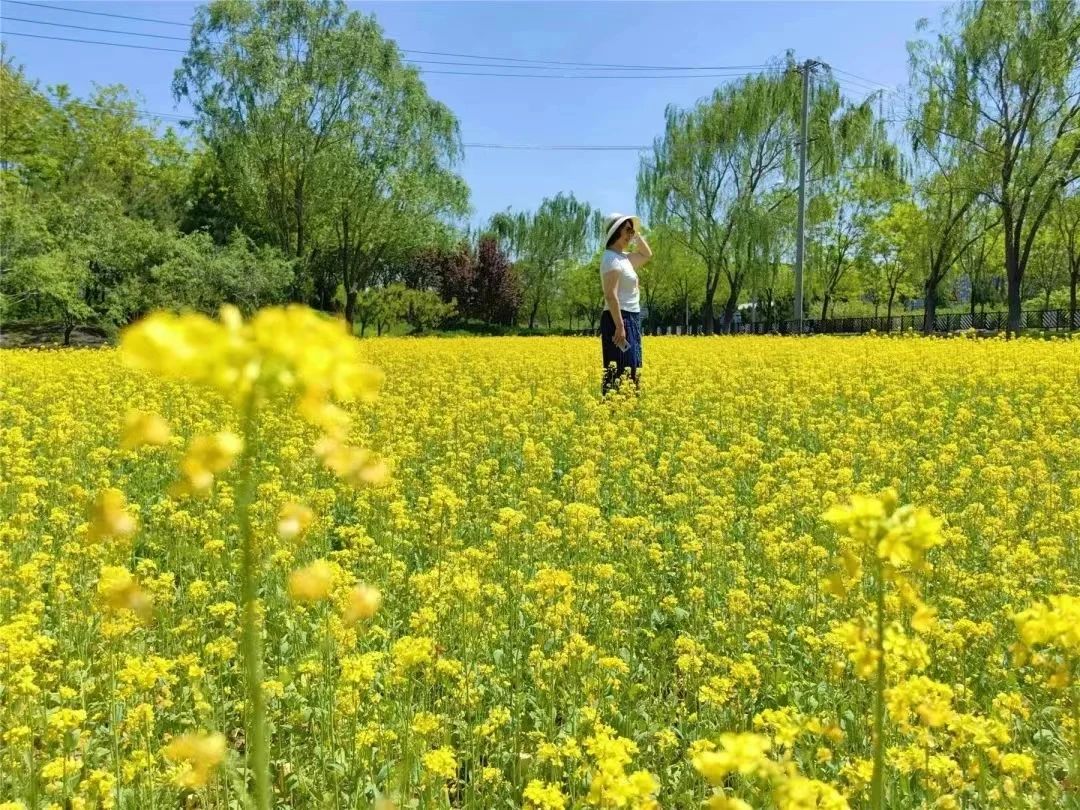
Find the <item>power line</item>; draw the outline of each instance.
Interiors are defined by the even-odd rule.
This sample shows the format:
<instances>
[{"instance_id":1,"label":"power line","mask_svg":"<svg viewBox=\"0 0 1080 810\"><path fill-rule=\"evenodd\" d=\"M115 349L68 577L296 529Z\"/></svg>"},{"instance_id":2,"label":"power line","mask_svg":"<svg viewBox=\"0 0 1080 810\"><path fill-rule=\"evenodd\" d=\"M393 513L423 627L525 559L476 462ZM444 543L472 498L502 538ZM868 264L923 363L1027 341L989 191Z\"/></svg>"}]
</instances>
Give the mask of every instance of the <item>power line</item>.
<instances>
[{"instance_id":1,"label":"power line","mask_svg":"<svg viewBox=\"0 0 1080 810\"><path fill-rule=\"evenodd\" d=\"M403 53L499 62L514 62L524 65L623 70L690 71L753 71L773 67L765 64L751 65L721 65L699 66L661 65L636 65L601 63L563 61L424 50L400 48ZM151 18L105 13L16 0L5 0L5 2L16 5L124 19L136 21L172 25L190 28L191 24ZM112 33L154 37L187 41L186 37L171 37L164 35L142 34L111 29L100 29L12 17L7 19L40 24ZM456 64L432 62L430 64ZM423 60L411 60L419 63ZM479 68L485 65L475 65Z\"/></svg>"},{"instance_id":2,"label":"power line","mask_svg":"<svg viewBox=\"0 0 1080 810\"><path fill-rule=\"evenodd\" d=\"M136 117L147 118L157 118L182 122L190 121L190 117L178 115L173 113L161 113L137 109L133 109L129 112L135 113ZM79 106L89 109L120 114L129 111L122 108L89 104L81 101L74 102Z\"/></svg>"},{"instance_id":3,"label":"power line","mask_svg":"<svg viewBox=\"0 0 1080 810\"><path fill-rule=\"evenodd\" d=\"M601 68L632 70L667 70L690 71L744 70L751 71L775 67L770 65L685 66L665 65L634 65L561 61L529 59L515 57L495 56L409 49L401 48L402 52L416 54L508 62L516 62L531 65L548 65L564 67Z\"/></svg>"},{"instance_id":4,"label":"power line","mask_svg":"<svg viewBox=\"0 0 1080 810\"><path fill-rule=\"evenodd\" d=\"M853 73L836 68L831 68L834 72L839 73L872 86L875 86L887 89L895 89L895 85L890 85L866 78Z\"/></svg>"},{"instance_id":5,"label":"power line","mask_svg":"<svg viewBox=\"0 0 1080 810\"><path fill-rule=\"evenodd\" d=\"M433 70L425 68L418 68L423 74L504 78L582 79L596 80L613 79L631 79L635 80L648 79L689 79L712 78L733 78L752 74L742 73L672 74L544 74ZM122 47L162 52L186 54L186 50L128 43L110 42L77 38L7 31L3 36L19 36L47 40L115 47ZM405 60L409 64L416 64L415 60Z\"/></svg>"},{"instance_id":6,"label":"power line","mask_svg":"<svg viewBox=\"0 0 1080 810\"><path fill-rule=\"evenodd\" d=\"M104 33L127 35L188 42L189 38L185 37L127 31L115 29L93 27L29 19L18 17L1 16L2 20L14 21L39 25Z\"/></svg>"},{"instance_id":7,"label":"power line","mask_svg":"<svg viewBox=\"0 0 1080 810\"><path fill-rule=\"evenodd\" d=\"M71 28L83 31L94 31L98 33L119 33L119 35L134 37L147 37L185 42L189 41L187 37L175 37L162 33L142 33L138 31L126 31L115 28L98 28L91 26L49 22L42 19L30 19L23 17L0 16L0 19L6 19L14 23L29 23L33 25L44 25L56 28ZM541 65L478 65L473 62L448 62L436 59L405 59L404 62L411 65L443 65L453 67L464 67L517 70L558 70L563 68ZM601 70L620 70L625 68L619 67L596 67ZM698 68L671 68L679 70L700 69ZM659 70L663 68L647 68ZM418 53L416 50L408 53ZM17 35L18 31L11 31ZM714 68L718 70L725 68Z\"/></svg>"},{"instance_id":8,"label":"power line","mask_svg":"<svg viewBox=\"0 0 1080 810\"><path fill-rule=\"evenodd\" d=\"M500 78L605 79L634 79L735 78L759 72L777 72L783 68L770 65L691 66L636 65L562 61L410 49L401 49L401 53L451 57L488 62L455 62L406 58L404 62L411 65L432 65L452 67L476 67L476 71L419 69L425 74L438 75ZM832 71L845 77L837 80L841 88L860 95L864 101L877 92L896 93L900 88L829 66ZM188 41L186 37L102 28L16 17L1 17L16 22L118 35L182 41ZM191 28L190 24L160 19L93 11L18 0L5 0L10 4L43 9ZM124 42L112 42L20 32L5 32L13 36L182 54L183 50ZM505 70L520 71L531 68L540 71L553 71L562 68L576 72L563 74L549 73L496 72ZM664 73L616 75L611 71L681 71L673 74ZM585 74L578 72L589 68L603 70L604 74ZM695 71L722 71L713 73L700 73Z\"/></svg>"},{"instance_id":9,"label":"power line","mask_svg":"<svg viewBox=\"0 0 1080 810\"><path fill-rule=\"evenodd\" d=\"M123 19L191 28L191 24L160 19L148 18L74 8L63 7L33 2L25 2L25 0L3 0L8 4L48 9L66 12Z\"/></svg>"},{"instance_id":10,"label":"power line","mask_svg":"<svg viewBox=\"0 0 1080 810\"><path fill-rule=\"evenodd\" d=\"M503 63L491 64L472 62L448 61L416 59L407 57L404 61L409 64L422 64L467 67L482 69L541 70L572 70L577 71L591 69L608 71L631 70L653 70L662 71L666 70L685 71L707 70L705 68L648 68L633 66L618 67L614 66L566 67L559 63L548 65L518 64L507 64ZM719 67L707 69L727 71L732 75L749 75L749 69L745 70L736 66L728 68ZM699 75L718 75L712 74L686 73L687 78L693 78ZM776 69L772 66L763 66L753 72ZM403 53L418 53L415 51L403 51Z\"/></svg>"},{"instance_id":11,"label":"power line","mask_svg":"<svg viewBox=\"0 0 1080 810\"><path fill-rule=\"evenodd\" d=\"M756 72L774 67L766 64L744 65L697 66L679 65L637 65L549 60L401 48L402 53L498 62L513 62L525 65L622 70L687 71L741 71ZM4 0L7 4L51 10L189 28L192 24L176 21L80 9L22 0ZM40 24L139 36L183 40L187 38L103 29L94 29L87 27L16 18L9 19ZM886 84L854 73L830 66L833 71L870 86L895 90L895 86ZM415 63L423 63L423 60L409 60ZM92 43L97 44L120 44L116 43Z\"/></svg>"},{"instance_id":12,"label":"power line","mask_svg":"<svg viewBox=\"0 0 1080 810\"><path fill-rule=\"evenodd\" d=\"M0 16L0 20L4 20L92 32L146 37L169 40L188 42L188 37L126 31L122 30L36 20L18 17ZM495 64L491 65L468 62L432 60L406 59L407 64L428 64L432 65L517 70L555 70L564 69L553 66L543 66L504 64ZM603 69L615 70L615 67ZM10 32L19 35L20 32ZM697 74L690 74L691 78ZM735 66L730 69L735 71ZM585 68L574 68L580 70Z\"/></svg>"},{"instance_id":13,"label":"power line","mask_svg":"<svg viewBox=\"0 0 1080 810\"><path fill-rule=\"evenodd\" d=\"M17 36L56 41L130 48L145 50L186 54L185 50L127 43L106 42L76 38L61 37L20 32L5 31L2 36Z\"/></svg>"},{"instance_id":14,"label":"power line","mask_svg":"<svg viewBox=\"0 0 1080 810\"><path fill-rule=\"evenodd\" d=\"M736 78L755 74L734 72L730 73L678 74L565 74L499 73L486 72L433 70L421 68L421 73L433 75L475 76L480 77L513 78L566 79L572 80L577 79L600 80L606 79L629 80L658 79L677 79L688 80L706 78Z\"/></svg>"},{"instance_id":15,"label":"power line","mask_svg":"<svg viewBox=\"0 0 1080 810\"><path fill-rule=\"evenodd\" d=\"M189 38L176 36L126 31L122 30L36 20L18 17L0 16L0 19L32 24L101 33L147 37L161 39L188 42ZM544 66L505 64L478 64L469 62L411 59L405 59L406 64L436 65L445 66L470 67L482 69L535 70L559 70L564 68ZM30 36L19 32L9 32L18 35ZM607 70L616 70L613 68L601 68ZM693 77L700 74L690 74L689 77ZM115 44L102 42L96 44ZM577 71L585 68L573 68ZM707 74L714 77L718 74ZM735 71L735 66L730 69ZM744 75L742 74L730 74L734 75Z\"/></svg>"}]
</instances>

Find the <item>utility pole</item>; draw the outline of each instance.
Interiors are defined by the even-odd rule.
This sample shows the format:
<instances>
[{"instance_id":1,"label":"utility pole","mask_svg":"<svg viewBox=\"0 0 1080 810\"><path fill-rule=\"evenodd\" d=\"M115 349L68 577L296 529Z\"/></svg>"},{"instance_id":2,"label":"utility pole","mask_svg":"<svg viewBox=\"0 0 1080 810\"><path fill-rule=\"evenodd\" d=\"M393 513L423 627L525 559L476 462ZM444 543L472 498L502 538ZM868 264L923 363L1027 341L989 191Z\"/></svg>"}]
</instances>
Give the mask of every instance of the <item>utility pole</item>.
<instances>
[{"instance_id":1,"label":"utility pole","mask_svg":"<svg viewBox=\"0 0 1080 810\"><path fill-rule=\"evenodd\" d=\"M805 241L805 191L810 88L813 68L820 63L807 59L799 69L802 77L802 96L801 133L799 143L799 185L794 300L794 316L797 334L802 334L804 313L803 300L803 285Z\"/></svg>"}]
</instances>

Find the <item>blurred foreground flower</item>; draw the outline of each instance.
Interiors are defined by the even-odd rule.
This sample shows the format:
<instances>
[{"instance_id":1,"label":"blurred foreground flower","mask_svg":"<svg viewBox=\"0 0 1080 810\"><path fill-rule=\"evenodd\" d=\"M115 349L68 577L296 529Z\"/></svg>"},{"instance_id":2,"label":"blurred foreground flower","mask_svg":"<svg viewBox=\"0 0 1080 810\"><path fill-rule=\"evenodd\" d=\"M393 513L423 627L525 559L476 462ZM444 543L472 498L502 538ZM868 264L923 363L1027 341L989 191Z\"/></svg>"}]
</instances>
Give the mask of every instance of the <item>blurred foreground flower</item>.
<instances>
[{"instance_id":1,"label":"blurred foreground flower","mask_svg":"<svg viewBox=\"0 0 1080 810\"><path fill-rule=\"evenodd\" d=\"M926 510L909 505L900 506L897 491L889 488L875 497L854 495L848 504L832 506L822 517L840 534L841 571L823 581L824 591L841 598L861 583L868 568L873 574L870 584L874 597L874 621L872 631L859 619L837 626L836 634L843 638L859 677L874 680L873 748L874 754L870 806L876 810L884 808L885 716L887 666L886 653L889 647L902 665L901 649L924 650L920 642L910 643L901 631L893 632L891 640L886 638L886 591L888 585L897 590L903 602L915 608L911 623L916 632L926 632L934 620L934 610L921 602L918 590L909 575L929 571L925 553L944 542L940 521Z\"/></svg>"},{"instance_id":2,"label":"blurred foreground flower","mask_svg":"<svg viewBox=\"0 0 1080 810\"><path fill-rule=\"evenodd\" d=\"M381 605L382 599L381 593L375 588L361 584L352 589L348 596L343 616L344 622L351 626L361 620L371 618L378 610Z\"/></svg>"},{"instance_id":3,"label":"blurred foreground flower","mask_svg":"<svg viewBox=\"0 0 1080 810\"><path fill-rule=\"evenodd\" d=\"M314 602L327 598L333 586L334 580L334 567L325 560L318 560L305 567L292 572L289 577L288 588L290 596L295 600L301 602Z\"/></svg>"},{"instance_id":4,"label":"blurred foreground flower","mask_svg":"<svg viewBox=\"0 0 1080 810\"><path fill-rule=\"evenodd\" d=\"M272 396L285 393L295 396L301 415L324 429L339 429L342 413L324 409L330 401L348 402L373 398L383 378L378 370L357 360L356 343L342 324L301 305L262 309L245 323L238 309L225 305L217 322L201 314L155 313L124 331L121 344L122 355L127 365L168 378L192 381L212 388L238 406L254 394Z\"/></svg>"},{"instance_id":5,"label":"blurred foreground flower","mask_svg":"<svg viewBox=\"0 0 1080 810\"><path fill-rule=\"evenodd\" d=\"M191 789L196 789L205 786L215 770L224 760L226 752L226 741L224 735L220 733L210 734L185 734L170 741L164 750L164 757L181 767L173 777L178 786Z\"/></svg>"},{"instance_id":6,"label":"blurred foreground flower","mask_svg":"<svg viewBox=\"0 0 1080 810\"><path fill-rule=\"evenodd\" d=\"M279 513L277 527L278 536L284 540L292 540L301 536L307 529L313 519L313 513L311 509L301 504L294 502L289 502L283 506Z\"/></svg>"},{"instance_id":7,"label":"blurred foreground flower","mask_svg":"<svg viewBox=\"0 0 1080 810\"><path fill-rule=\"evenodd\" d=\"M197 436L193 438L185 455L180 464L182 480L173 490L173 494L183 495L200 494L209 490L213 483L215 475L229 469L244 447L244 441L234 433L227 431L222 431L215 434Z\"/></svg>"},{"instance_id":8,"label":"blurred foreground flower","mask_svg":"<svg viewBox=\"0 0 1080 810\"><path fill-rule=\"evenodd\" d=\"M113 488L108 488L101 491L90 506L89 513L89 527L87 537L92 543L109 538L124 539L134 534L137 528L137 522L126 510L126 498L120 490Z\"/></svg>"},{"instance_id":9,"label":"blurred foreground flower","mask_svg":"<svg viewBox=\"0 0 1080 810\"><path fill-rule=\"evenodd\" d=\"M181 465L181 480L172 490L176 496L200 494L210 489L216 476L238 461L235 508L241 543L242 644L247 715L247 764L252 773L254 807L267 810L273 805L265 699L257 580L262 574L261 550L256 541L251 512L256 489L256 459L263 444L259 415L272 401L283 400L294 406L300 416L324 433L314 449L328 467L345 480L356 485L377 483L385 477L385 467L370 451L348 446L349 416L338 404L372 399L381 383L381 372L358 359L358 344L343 324L300 305L262 309L246 323L236 307L224 306L217 321L200 314L155 313L125 330L121 340L121 355L126 365L167 378L192 382L212 389L238 409L240 436L227 431L193 438ZM289 593L297 601L312 602L327 598L334 584L335 568L323 560L290 574ZM282 537L299 537L313 517L304 507L293 506L279 517L277 530ZM98 533L116 529L122 502L91 527ZM131 442L154 433L152 420L134 420Z\"/></svg>"},{"instance_id":10,"label":"blurred foreground flower","mask_svg":"<svg viewBox=\"0 0 1080 810\"><path fill-rule=\"evenodd\" d=\"M152 601L133 576L126 568L117 566L103 566L98 584L98 592L106 607L113 611L129 610L142 618L149 617L152 607Z\"/></svg>"},{"instance_id":11,"label":"blurred foreground flower","mask_svg":"<svg viewBox=\"0 0 1080 810\"><path fill-rule=\"evenodd\" d=\"M159 415L135 410L129 412L125 418L125 423L120 445L122 449L130 450L145 446L162 446L168 443L171 433L168 423Z\"/></svg>"}]
</instances>

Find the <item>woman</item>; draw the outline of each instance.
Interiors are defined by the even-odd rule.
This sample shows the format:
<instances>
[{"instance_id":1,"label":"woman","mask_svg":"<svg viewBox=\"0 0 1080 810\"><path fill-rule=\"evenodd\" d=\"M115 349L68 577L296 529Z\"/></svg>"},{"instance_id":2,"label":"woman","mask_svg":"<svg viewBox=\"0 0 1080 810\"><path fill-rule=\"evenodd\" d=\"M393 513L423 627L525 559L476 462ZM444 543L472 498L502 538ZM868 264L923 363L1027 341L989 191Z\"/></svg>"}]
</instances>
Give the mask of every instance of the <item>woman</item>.
<instances>
[{"instance_id":1,"label":"woman","mask_svg":"<svg viewBox=\"0 0 1080 810\"><path fill-rule=\"evenodd\" d=\"M638 386L638 370L642 364L642 345L638 270L652 258L652 251L641 233L640 222L636 216L617 214L608 215L603 224L606 248L601 261L600 270L605 303L600 327L604 368L602 391L604 395L618 386L620 380L626 372ZM628 252L631 242L635 243L633 252Z\"/></svg>"}]
</instances>

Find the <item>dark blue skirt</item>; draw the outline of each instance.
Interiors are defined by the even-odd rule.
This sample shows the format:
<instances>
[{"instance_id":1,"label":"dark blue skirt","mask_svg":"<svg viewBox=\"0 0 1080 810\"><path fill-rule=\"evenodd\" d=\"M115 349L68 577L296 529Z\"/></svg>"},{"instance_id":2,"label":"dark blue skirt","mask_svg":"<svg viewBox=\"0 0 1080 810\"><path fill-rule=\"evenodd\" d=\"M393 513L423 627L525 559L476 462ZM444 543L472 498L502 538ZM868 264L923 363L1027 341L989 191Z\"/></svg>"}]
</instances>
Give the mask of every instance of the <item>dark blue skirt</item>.
<instances>
[{"instance_id":1,"label":"dark blue skirt","mask_svg":"<svg viewBox=\"0 0 1080 810\"><path fill-rule=\"evenodd\" d=\"M642 337L640 313L621 311L626 333L626 338L629 345L624 352L614 344L615 324L611 312L605 309L601 317L600 328L603 364L605 372L603 390L608 391L626 372L637 383L637 371L642 365Z\"/></svg>"}]
</instances>

